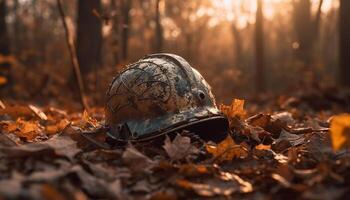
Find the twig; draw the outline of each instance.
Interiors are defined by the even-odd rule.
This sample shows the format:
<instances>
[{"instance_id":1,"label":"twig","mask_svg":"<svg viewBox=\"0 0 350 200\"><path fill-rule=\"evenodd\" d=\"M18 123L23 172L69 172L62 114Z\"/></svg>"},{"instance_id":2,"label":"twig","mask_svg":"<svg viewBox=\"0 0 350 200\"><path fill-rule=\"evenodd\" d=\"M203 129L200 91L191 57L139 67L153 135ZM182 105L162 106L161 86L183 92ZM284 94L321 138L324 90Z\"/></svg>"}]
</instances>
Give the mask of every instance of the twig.
<instances>
[{"instance_id":1,"label":"twig","mask_svg":"<svg viewBox=\"0 0 350 200\"><path fill-rule=\"evenodd\" d=\"M61 0L57 0L57 5L60 15L63 25L65 32L66 39L67 45L69 49L69 52L71 60L79 90L79 94L82 105L83 106L85 110L89 110L89 108L87 100L85 93L84 85L82 77L80 68L77 57L76 50L74 43L75 42L71 39L70 34L65 17L65 14L63 10Z\"/></svg>"}]
</instances>

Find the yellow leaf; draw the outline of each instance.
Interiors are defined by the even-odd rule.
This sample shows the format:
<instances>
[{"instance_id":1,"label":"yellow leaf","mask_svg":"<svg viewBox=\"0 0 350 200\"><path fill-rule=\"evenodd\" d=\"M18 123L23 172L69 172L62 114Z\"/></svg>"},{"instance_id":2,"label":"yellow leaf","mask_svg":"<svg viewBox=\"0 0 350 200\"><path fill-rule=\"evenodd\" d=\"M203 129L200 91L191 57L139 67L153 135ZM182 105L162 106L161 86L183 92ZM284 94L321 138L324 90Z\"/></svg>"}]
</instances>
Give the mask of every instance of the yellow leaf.
<instances>
[{"instance_id":1,"label":"yellow leaf","mask_svg":"<svg viewBox=\"0 0 350 200\"><path fill-rule=\"evenodd\" d=\"M232 105L228 106L222 104L220 105L220 109L228 118L232 118L237 117L241 119L244 119L246 116L246 111L244 109L244 100L237 99L233 99L231 104Z\"/></svg>"},{"instance_id":2,"label":"yellow leaf","mask_svg":"<svg viewBox=\"0 0 350 200\"><path fill-rule=\"evenodd\" d=\"M213 145L207 144L206 147L207 151L213 155L218 161L228 161L233 159L234 158L244 158L248 156L247 150L240 145L237 145L232 138L233 137L228 136L228 137L217 145Z\"/></svg>"},{"instance_id":3,"label":"yellow leaf","mask_svg":"<svg viewBox=\"0 0 350 200\"><path fill-rule=\"evenodd\" d=\"M333 148L336 152L337 151L344 148L350 148L350 114L342 114L340 115L334 116L331 122L330 129L331 136Z\"/></svg>"},{"instance_id":4,"label":"yellow leaf","mask_svg":"<svg viewBox=\"0 0 350 200\"><path fill-rule=\"evenodd\" d=\"M3 76L0 76L0 86L3 85L5 85L7 82L7 78Z\"/></svg>"}]
</instances>

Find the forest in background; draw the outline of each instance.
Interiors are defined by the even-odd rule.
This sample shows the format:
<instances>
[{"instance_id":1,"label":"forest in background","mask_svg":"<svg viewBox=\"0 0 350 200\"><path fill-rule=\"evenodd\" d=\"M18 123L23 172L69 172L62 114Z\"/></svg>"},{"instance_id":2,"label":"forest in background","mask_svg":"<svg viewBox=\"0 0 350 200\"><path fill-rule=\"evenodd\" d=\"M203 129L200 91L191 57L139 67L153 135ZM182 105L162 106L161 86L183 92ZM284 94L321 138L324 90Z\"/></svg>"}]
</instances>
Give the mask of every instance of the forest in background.
<instances>
[{"instance_id":1,"label":"forest in background","mask_svg":"<svg viewBox=\"0 0 350 200\"><path fill-rule=\"evenodd\" d=\"M181 55L203 74L213 88L219 102L229 102L233 96L243 98L264 91L268 94L293 94L301 89L331 87L340 81L341 73L339 60L340 38L339 7L344 7L344 19L349 21L347 1L329 0L243 0L236 1L224 0L190 0L186 1L168 0L87 0L75 1L63 0L62 4L71 39L75 43L78 59L88 93L94 103L101 104L108 84L114 75L127 64L135 61L147 54L158 52L167 52ZM0 8L0 53L2 94L18 99L42 99L43 95L49 97L58 97L53 101L64 102L76 93L72 66L65 38L65 34L56 1L18 0L8 1L2 0ZM348 28L344 28L344 39L349 40ZM62 91L72 91L63 94Z\"/></svg>"},{"instance_id":2,"label":"forest in background","mask_svg":"<svg viewBox=\"0 0 350 200\"><path fill-rule=\"evenodd\" d=\"M86 200L91 199L163 200L192 199L306 199L315 200L348 199L350 190L350 0L74 0L0 0L0 199ZM157 52L175 53L183 57L209 82L217 100L216 106L205 83L185 70L191 71L176 56L154 55L140 61L117 76L123 68L147 55Z\"/></svg>"}]
</instances>

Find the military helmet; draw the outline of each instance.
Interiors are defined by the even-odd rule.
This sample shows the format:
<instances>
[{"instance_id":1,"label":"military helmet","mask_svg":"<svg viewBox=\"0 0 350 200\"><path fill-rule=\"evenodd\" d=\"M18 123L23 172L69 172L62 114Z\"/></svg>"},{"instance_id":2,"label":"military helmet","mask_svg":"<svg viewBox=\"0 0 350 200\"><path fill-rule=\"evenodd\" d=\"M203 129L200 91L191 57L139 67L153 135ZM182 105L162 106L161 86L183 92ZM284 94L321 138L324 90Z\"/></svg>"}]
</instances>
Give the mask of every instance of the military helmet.
<instances>
[{"instance_id":1,"label":"military helmet","mask_svg":"<svg viewBox=\"0 0 350 200\"><path fill-rule=\"evenodd\" d=\"M111 138L120 141L142 141L152 139L159 136L176 132L186 129L197 134L204 139L219 140L226 136L228 128L228 121L217 108L214 97L208 84L197 70L191 67L188 62L181 57L173 54L151 54L134 63L129 65L115 77L109 87L107 94L105 113L106 113L106 122L110 129L107 134Z\"/></svg>"}]
</instances>

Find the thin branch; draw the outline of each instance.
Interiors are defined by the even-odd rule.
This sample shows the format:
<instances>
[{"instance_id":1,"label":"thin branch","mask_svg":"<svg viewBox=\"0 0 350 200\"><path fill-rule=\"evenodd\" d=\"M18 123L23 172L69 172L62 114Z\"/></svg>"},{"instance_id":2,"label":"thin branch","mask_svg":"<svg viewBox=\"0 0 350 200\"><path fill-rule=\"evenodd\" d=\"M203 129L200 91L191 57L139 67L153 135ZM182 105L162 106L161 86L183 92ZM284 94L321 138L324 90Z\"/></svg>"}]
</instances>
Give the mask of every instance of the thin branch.
<instances>
[{"instance_id":1,"label":"thin branch","mask_svg":"<svg viewBox=\"0 0 350 200\"><path fill-rule=\"evenodd\" d=\"M61 0L57 0L57 5L60 15L63 25L65 32L66 39L67 45L69 49L70 59L71 57L71 63L73 67L76 78L77 83L78 85L80 98L82 105L83 106L85 110L89 110L89 108L87 100L85 93L84 85L82 77L80 68L77 57L74 41L71 36L71 34L69 31L67 23L65 18L66 18L65 14L63 10Z\"/></svg>"}]
</instances>

